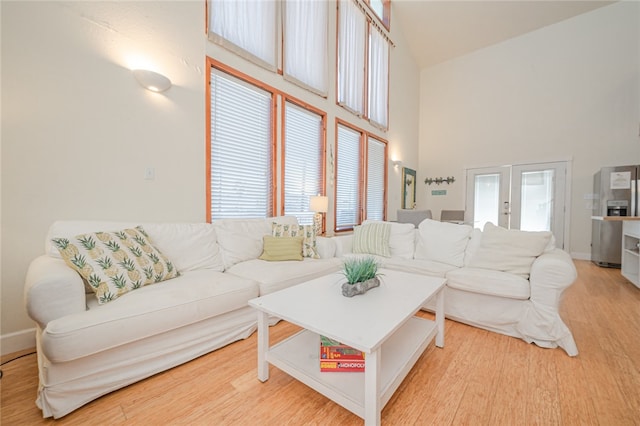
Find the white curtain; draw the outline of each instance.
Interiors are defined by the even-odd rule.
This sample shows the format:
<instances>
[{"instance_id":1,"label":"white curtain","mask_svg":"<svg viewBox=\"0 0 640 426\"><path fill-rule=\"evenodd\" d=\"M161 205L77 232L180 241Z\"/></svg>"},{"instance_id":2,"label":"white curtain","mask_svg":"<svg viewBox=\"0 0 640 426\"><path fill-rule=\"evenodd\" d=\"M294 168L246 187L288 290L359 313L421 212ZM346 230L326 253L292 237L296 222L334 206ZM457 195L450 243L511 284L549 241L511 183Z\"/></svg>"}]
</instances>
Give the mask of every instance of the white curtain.
<instances>
[{"instance_id":1,"label":"white curtain","mask_svg":"<svg viewBox=\"0 0 640 426\"><path fill-rule=\"evenodd\" d=\"M378 125L384 129L388 128L388 102L389 60L389 43L376 27L372 25L370 33L369 60L369 118L371 122Z\"/></svg>"},{"instance_id":2,"label":"white curtain","mask_svg":"<svg viewBox=\"0 0 640 426\"><path fill-rule=\"evenodd\" d=\"M211 0L209 11L209 38L213 41L271 70L276 70L277 55L276 44L277 37L276 26L276 16L277 2L273 0Z\"/></svg>"},{"instance_id":3,"label":"white curtain","mask_svg":"<svg viewBox=\"0 0 640 426\"><path fill-rule=\"evenodd\" d=\"M366 25L366 19L364 14L352 0L340 0L339 5L338 42L338 103L359 115L364 115L364 60Z\"/></svg>"},{"instance_id":4,"label":"white curtain","mask_svg":"<svg viewBox=\"0 0 640 426\"><path fill-rule=\"evenodd\" d=\"M326 96L328 91L328 55L327 48L328 2L321 0L287 0L284 7L284 77L322 96Z\"/></svg>"}]
</instances>

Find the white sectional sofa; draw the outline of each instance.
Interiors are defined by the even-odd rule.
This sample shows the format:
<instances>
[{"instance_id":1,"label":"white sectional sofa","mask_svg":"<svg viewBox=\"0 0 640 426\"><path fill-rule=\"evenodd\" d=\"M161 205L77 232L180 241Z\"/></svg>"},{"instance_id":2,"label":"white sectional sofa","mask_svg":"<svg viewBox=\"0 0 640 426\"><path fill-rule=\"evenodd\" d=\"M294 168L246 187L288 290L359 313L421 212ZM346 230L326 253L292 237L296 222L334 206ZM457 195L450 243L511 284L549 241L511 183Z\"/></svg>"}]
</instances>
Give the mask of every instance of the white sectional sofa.
<instances>
[{"instance_id":1,"label":"white sectional sofa","mask_svg":"<svg viewBox=\"0 0 640 426\"><path fill-rule=\"evenodd\" d=\"M45 244L45 254L35 259L28 269L25 286L25 300L27 312L37 325L37 346L40 384L36 403L42 410L43 416L59 418L100 396L190 360L252 334L257 329L257 313L246 304L250 299L339 270L342 262L334 256L334 244L331 239L317 238L317 251L322 258L274 262L257 259L262 252L262 237L272 233L272 222L297 224L296 218L284 217L271 219L222 220L213 224L169 223L164 224L85 221L61 221L51 225ZM134 227L141 224L156 248L172 262L180 273L178 277L136 289L101 306L92 291L87 291L79 274L68 266L51 240L97 231L113 231Z\"/></svg>"},{"instance_id":2,"label":"white sectional sofa","mask_svg":"<svg viewBox=\"0 0 640 426\"><path fill-rule=\"evenodd\" d=\"M343 258L351 256L375 256L383 267L446 277L445 312L449 318L493 331L524 339L543 347L561 347L571 356L578 354L572 335L559 316L558 308L563 292L576 279L576 271L568 254L554 247L551 235L521 233L489 228L482 233L467 226L426 220L416 229L413 224L366 222L351 235L315 239L317 257L273 262L260 259L263 249L263 238L289 226L297 227L296 218L281 217L266 219L232 219L206 223L138 223L79 221L63 221L52 224L45 242L45 254L31 262L25 282L25 301L28 314L37 323L37 344L40 385L36 402L45 416L59 418L100 396L190 360L252 334L257 327L257 315L247 304L249 299L340 270ZM180 276L117 295L115 299L102 304L76 271L66 264L56 243L85 233L126 229L139 225L143 228L151 243L170 261L165 269L179 272ZM501 246L510 247L506 256L500 254ZM362 235L374 241L368 246Z\"/></svg>"}]
</instances>

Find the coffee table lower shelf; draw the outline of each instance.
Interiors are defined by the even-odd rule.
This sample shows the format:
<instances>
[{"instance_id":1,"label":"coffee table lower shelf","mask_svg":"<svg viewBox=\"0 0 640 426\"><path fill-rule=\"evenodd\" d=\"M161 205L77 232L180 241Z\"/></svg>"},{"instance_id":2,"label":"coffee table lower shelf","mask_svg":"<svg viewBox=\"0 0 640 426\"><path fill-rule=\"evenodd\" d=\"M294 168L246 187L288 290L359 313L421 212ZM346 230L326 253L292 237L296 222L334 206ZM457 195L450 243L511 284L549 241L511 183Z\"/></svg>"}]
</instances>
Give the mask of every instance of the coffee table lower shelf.
<instances>
[{"instance_id":1,"label":"coffee table lower shelf","mask_svg":"<svg viewBox=\"0 0 640 426\"><path fill-rule=\"evenodd\" d=\"M265 356L268 362L330 399L362 418L365 418L365 374L356 372L320 372L319 354L320 340L319 335L308 330L303 330L270 348ZM437 333L436 322L418 317L412 317L407 321L383 343L380 357L381 361L378 394L381 409L383 408Z\"/></svg>"}]
</instances>

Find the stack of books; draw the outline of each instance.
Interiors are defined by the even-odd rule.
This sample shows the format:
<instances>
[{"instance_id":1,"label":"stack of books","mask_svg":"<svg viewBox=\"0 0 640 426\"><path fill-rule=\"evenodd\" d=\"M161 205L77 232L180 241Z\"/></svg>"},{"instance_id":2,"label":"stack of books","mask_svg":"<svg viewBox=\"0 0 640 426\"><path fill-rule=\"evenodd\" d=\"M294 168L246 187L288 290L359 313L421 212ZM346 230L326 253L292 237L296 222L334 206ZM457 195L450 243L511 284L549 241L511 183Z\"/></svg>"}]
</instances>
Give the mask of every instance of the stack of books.
<instances>
[{"instance_id":1,"label":"stack of books","mask_svg":"<svg viewBox=\"0 0 640 426\"><path fill-rule=\"evenodd\" d=\"M334 340L328 338L324 336L320 336L320 372L365 372L365 354L358 350Z\"/></svg>"}]
</instances>

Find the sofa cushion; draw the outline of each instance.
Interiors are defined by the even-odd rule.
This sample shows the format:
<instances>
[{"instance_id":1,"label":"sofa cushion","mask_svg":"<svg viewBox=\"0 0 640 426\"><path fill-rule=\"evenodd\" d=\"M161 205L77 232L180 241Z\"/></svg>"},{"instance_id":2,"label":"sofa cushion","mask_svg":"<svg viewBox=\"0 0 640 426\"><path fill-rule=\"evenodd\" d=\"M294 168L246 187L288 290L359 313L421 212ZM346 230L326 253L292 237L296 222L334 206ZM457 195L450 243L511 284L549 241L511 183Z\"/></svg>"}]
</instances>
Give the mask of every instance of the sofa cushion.
<instances>
[{"instance_id":1,"label":"sofa cushion","mask_svg":"<svg viewBox=\"0 0 640 426\"><path fill-rule=\"evenodd\" d=\"M179 272L167 257L154 247L142 227L137 227L111 232L97 232L77 235L71 238L59 237L52 240L60 252L67 265L78 272L88 283L95 293L100 305L116 299L126 293L146 285L177 277Z\"/></svg>"},{"instance_id":2,"label":"sofa cushion","mask_svg":"<svg viewBox=\"0 0 640 426\"><path fill-rule=\"evenodd\" d=\"M468 225L434 221L436 220L425 219L419 226L419 231L415 254L415 259L427 260L444 263L458 267L462 267L464 263L465 250L473 228Z\"/></svg>"},{"instance_id":3,"label":"sofa cushion","mask_svg":"<svg viewBox=\"0 0 640 426\"><path fill-rule=\"evenodd\" d=\"M389 238L390 257L394 258L411 259L414 257L415 241L416 230L414 225L411 223L384 222L389 224L391 227ZM381 222L379 221L365 220L362 224Z\"/></svg>"},{"instance_id":4,"label":"sofa cushion","mask_svg":"<svg viewBox=\"0 0 640 426\"><path fill-rule=\"evenodd\" d=\"M534 232L507 229L493 225L491 222L486 222L480 242L480 246L469 262L469 267L491 269L520 275L524 278L528 278L532 263L545 249L550 242L552 234L546 231Z\"/></svg>"},{"instance_id":5,"label":"sofa cushion","mask_svg":"<svg viewBox=\"0 0 640 426\"><path fill-rule=\"evenodd\" d=\"M299 236L303 237L302 252L303 257L310 258L320 258L317 250L315 226L311 225L301 225L295 224L295 225L272 223L272 235L276 237L294 237Z\"/></svg>"},{"instance_id":6,"label":"sofa cushion","mask_svg":"<svg viewBox=\"0 0 640 426\"><path fill-rule=\"evenodd\" d=\"M257 259L261 254L263 250L263 235L271 235L272 231L272 222L281 223L287 223L293 225L297 225L297 218L289 216L280 217L265 219L261 218L253 219L221 219L213 223L219 244L222 250L225 270L240 262L252 259Z\"/></svg>"},{"instance_id":7,"label":"sofa cushion","mask_svg":"<svg viewBox=\"0 0 640 426\"><path fill-rule=\"evenodd\" d=\"M398 270L413 273L436 277L445 277L446 273L457 268L449 264L428 260L391 258L385 261L381 266L385 268Z\"/></svg>"},{"instance_id":8,"label":"sofa cushion","mask_svg":"<svg viewBox=\"0 0 640 426\"><path fill-rule=\"evenodd\" d=\"M354 227L353 242L353 253L364 253L386 257L390 257L391 255L389 245L389 241L391 230L391 226L389 223L381 222L369 222L369 223Z\"/></svg>"},{"instance_id":9,"label":"sofa cushion","mask_svg":"<svg viewBox=\"0 0 640 426\"><path fill-rule=\"evenodd\" d=\"M267 235L263 237L263 252L258 259L269 261L279 261L294 260L299 261L303 260L302 249L304 237L300 236L290 237L286 237L282 236L278 237Z\"/></svg>"},{"instance_id":10,"label":"sofa cushion","mask_svg":"<svg viewBox=\"0 0 640 426\"><path fill-rule=\"evenodd\" d=\"M108 304L97 306L87 311L69 315L49 322L43 333L42 345L46 356L53 362L65 362L80 358L175 329L245 307L250 299L258 296L258 286L256 282L233 275L207 269L189 271L174 279L136 290L127 294Z\"/></svg>"},{"instance_id":11,"label":"sofa cushion","mask_svg":"<svg viewBox=\"0 0 640 426\"><path fill-rule=\"evenodd\" d=\"M213 225L208 223L159 223L76 220L56 221L50 226L45 244L45 251L47 255L61 259L60 253L50 239L56 237L63 237L70 238L76 235L101 230L112 230L130 228L140 225L149 235L155 247L171 260L179 271L185 271L203 268L224 271L224 264Z\"/></svg>"},{"instance_id":12,"label":"sofa cushion","mask_svg":"<svg viewBox=\"0 0 640 426\"><path fill-rule=\"evenodd\" d=\"M376 262L380 268L392 269L402 271L437 277L445 277L446 272L456 269L453 265L438 262L425 260L408 259L396 258L392 257L388 258L380 256L366 254L348 253L343 256L343 259L363 258L372 257Z\"/></svg>"},{"instance_id":13,"label":"sofa cushion","mask_svg":"<svg viewBox=\"0 0 640 426\"><path fill-rule=\"evenodd\" d=\"M209 223L146 223L141 225L149 235L156 247L171 260L180 272L201 269L209 269L224 272L224 263L213 225Z\"/></svg>"},{"instance_id":14,"label":"sofa cushion","mask_svg":"<svg viewBox=\"0 0 640 426\"><path fill-rule=\"evenodd\" d=\"M449 271L446 275L448 287L470 292L514 299L527 300L530 296L530 285L528 280L518 275L494 270L466 267Z\"/></svg>"},{"instance_id":15,"label":"sofa cushion","mask_svg":"<svg viewBox=\"0 0 640 426\"><path fill-rule=\"evenodd\" d=\"M464 261L464 266L468 266L471 260L479 248L480 246L480 242L482 237L482 233L480 229L474 228L471 233L467 246L465 250Z\"/></svg>"},{"instance_id":16,"label":"sofa cushion","mask_svg":"<svg viewBox=\"0 0 640 426\"><path fill-rule=\"evenodd\" d=\"M232 274L259 282L261 296L335 272L341 269L342 263L338 258L318 259L314 259L304 258L303 261L283 261L275 263L257 259L242 262L235 265L225 272L225 274Z\"/></svg>"}]
</instances>

